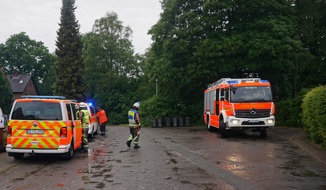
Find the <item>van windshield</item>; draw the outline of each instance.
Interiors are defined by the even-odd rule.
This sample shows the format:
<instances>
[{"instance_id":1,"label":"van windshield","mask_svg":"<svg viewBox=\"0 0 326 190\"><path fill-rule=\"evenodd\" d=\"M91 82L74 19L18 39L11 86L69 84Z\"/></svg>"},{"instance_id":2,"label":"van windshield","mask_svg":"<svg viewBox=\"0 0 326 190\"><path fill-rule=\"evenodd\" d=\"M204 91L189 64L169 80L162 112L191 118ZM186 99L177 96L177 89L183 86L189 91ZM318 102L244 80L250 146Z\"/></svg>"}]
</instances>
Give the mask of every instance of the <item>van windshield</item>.
<instances>
[{"instance_id":1,"label":"van windshield","mask_svg":"<svg viewBox=\"0 0 326 190\"><path fill-rule=\"evenodd\" d=\"M41 102L17 102L13 110L12 114L11 119L20 120L62 120L62 116L60 104L59 103Z\"/></svg>"},{"instance_id":2,"label":"van windshield","mask_svg":"<svg viewBox=\"0 0 326 190\"><path fill-rule=\"evenodd\" d=\"M272 98L271 88L270 87L266 87L248 86L246 87L234 87L230 88L230 98L231 102L269 102L273 101Z\"/></svg>"}]
</instances>

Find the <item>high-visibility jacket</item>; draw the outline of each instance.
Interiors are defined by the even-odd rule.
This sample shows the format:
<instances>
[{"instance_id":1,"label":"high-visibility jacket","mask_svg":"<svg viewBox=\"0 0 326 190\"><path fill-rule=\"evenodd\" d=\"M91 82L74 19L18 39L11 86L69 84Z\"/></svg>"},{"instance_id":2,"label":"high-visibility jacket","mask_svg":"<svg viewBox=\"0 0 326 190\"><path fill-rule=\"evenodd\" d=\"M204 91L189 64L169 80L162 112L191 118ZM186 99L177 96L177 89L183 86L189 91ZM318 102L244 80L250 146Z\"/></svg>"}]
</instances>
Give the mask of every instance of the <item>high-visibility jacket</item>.
<instances>
[{"instance_id":1,"label":"high-visibility jacket","mask_svg":"<svg viewBox=\"0 0 326 190\"><path fill-rule=\"evenodd\" d=\"M136 117L136 116L138 113L138 111L133 109L128 112L128 116L129 126L139 126L140 124Z\"/></svg>"},{"instance_id":2,"label":"high-visibility jacket","mask_svg":"<svg viewBox=\"0 0 326 190\"><path fill-rule=\"evenodd\" d=\"M101 124L107 121L108 120L105 112L102 108L96 115L99 119L100 124Z\"/></svg>"},{"instance_id":3,"label":"high-visibility jacket","mask_svg":"<svg viewBox=\"0 0 326 190\"><path fill-rule=\"evenodd\" d=\"M89 124L90 120L90 115L88 111L89 110L80 110L82 116L81 120L83 124Z\"/></svg>"}]
</instances>

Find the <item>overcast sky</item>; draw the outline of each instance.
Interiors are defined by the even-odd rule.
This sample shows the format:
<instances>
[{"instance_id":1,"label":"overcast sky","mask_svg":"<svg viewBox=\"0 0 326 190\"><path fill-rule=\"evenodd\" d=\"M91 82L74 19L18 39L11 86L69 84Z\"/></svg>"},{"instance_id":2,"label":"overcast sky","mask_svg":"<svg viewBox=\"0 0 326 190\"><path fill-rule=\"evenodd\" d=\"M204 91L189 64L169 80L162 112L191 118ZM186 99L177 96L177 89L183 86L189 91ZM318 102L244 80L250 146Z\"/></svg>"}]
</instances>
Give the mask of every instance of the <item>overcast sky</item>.
<instances>
[{"instance_id":1,"label":"overcast sky","mask_svg":"<svg viewBox=\"0 0 326 190\"><path fill-rule=\"evenodd\" d=\"M59 28L60 12L62 4L62 0L0 0L0 43L4 43L11 35L24 32L33 40L42 41L52 54L55 49L55 41L57 37L56 32ZM118 14L118 18L122 21L124 26L130 26L133 31L133 35L132 42L135 49L135 53L144 53L151 43L151 36L146 34L148 31L159 19L161 11L161 7L160 0L76 0L75 6L77 7L75 14L79 24L80 24L80 32L82 33L90 32L95 21L95 20L105 16L106 12L115 12Z\"/></svg>"}]
</instances>

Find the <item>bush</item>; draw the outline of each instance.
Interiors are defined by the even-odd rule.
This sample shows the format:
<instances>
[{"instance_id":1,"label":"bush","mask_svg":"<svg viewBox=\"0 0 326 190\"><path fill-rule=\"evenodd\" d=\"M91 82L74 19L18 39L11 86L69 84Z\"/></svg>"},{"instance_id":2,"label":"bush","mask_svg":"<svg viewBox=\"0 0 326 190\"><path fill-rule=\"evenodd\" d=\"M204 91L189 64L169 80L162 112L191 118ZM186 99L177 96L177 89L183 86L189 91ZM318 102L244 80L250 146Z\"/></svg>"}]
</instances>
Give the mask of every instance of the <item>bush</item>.
<instances>
[{"instance_id":1,"label":"bush","mask_svg":"<svg viewBox=\"0 0 326 190\"><path fill-rule=\"evenodd\" d=\"M167 106L168 104L166 99L162 98L159 96L154 96L143 102L142 103L140 111L141 121L142 125L146 126L150 126L153 118L157 118L160 117L162 118L170 116L172 113L173 115L173 110L167 108Z\"/></svg>"},{"instance_id":2,"label":"bush","mask_svg":"<svg viewBox=\"0 0 326 190\"><path fill-rule=\"evenodd\" d=\"M303 117L302 117L305 127L304 127L306 132L307 132L310 139L315 142L322 145L324 147L326 147L326 86L321 86L313 89L306 94L303 100L302 107L303 113Z\"/></svg>"},{"instance_id":3,"label":"bush","mask_svg":"<svg viewBox=\"0 0 326 190\"><path fill-rule=\"evenodd\" d=\"M276 111L275 115L276 119L276 122L278 126L283 126L290 127L303 128L302 117L302 107L301 109L302 101L304 96L308 91L308 89L303 89L299 94L298 96L293 99L282 100L282 101L276 103Z\"/></svg>"}]
</instances>

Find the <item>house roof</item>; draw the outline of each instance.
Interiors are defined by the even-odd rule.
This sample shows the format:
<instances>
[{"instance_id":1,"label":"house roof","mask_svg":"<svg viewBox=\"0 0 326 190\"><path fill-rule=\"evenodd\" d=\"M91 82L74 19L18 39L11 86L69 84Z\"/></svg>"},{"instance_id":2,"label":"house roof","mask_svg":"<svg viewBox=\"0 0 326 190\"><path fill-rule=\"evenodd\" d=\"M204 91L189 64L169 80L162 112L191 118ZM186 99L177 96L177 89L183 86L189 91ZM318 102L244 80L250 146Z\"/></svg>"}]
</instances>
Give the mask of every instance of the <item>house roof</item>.
<instances>
[{"instance_id":1,"label":"house roof","mask_svg":"<svg viewBox=\"0 0 326 190\"><path fill-rule=\"evenodd\" d=\"M14 94L15 93L23 93L29 81L32 80L32 75L30 74L24 74L26 75L18 74L14 74L12 75L6 75L6 77L10 84L11 88ZM34 81L33 82L34 84Z\"/></svg>"}]
</instances>

